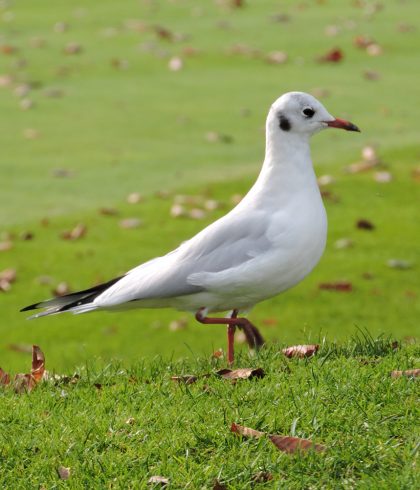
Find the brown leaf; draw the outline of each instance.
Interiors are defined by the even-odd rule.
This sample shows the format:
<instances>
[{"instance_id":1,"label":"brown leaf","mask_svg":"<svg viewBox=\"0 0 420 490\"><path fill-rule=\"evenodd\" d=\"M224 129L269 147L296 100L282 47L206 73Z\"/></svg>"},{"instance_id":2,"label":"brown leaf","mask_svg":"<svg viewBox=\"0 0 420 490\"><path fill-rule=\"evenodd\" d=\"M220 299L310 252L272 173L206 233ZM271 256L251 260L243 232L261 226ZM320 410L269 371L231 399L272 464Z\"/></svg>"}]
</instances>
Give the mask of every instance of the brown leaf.
<instances>
[{"instance_id":1,"label":"brown leaf","mask_svg":"<svg viewBox=\"0 0 420 490\"><path fill-rule=\"evenodd\" d=\"M360 219L356 222L356 226L358 229L369 230L369 231L375 229L375 225L370 221L366 219Z\"/></svg>"},{"instance_id":2,"label":"brown leaf","mask_svg":"<svg viewBox=\"0 0 420 490\"><path fill-rule=\"evenodd\" d=\"M53 295L58 297L61 296L63 296L70 293L71 290L67 282L60 282L52 291Z\"/></svg>"},{"instance_id":3,"label":"brown leaf","mask_svg":"<svg viewBox=\"0 0 420 490\"><path fill-rule=\"evenodd\" d=\"M39 346L33 344L32 349L32 366L31 373L33 377L37 383L42 380L45 370L45 357Z\"/></svg>"},{"instance_id":4,"label":"brown leaf","mask_svg":"<svg viewBox=\"0 0 420 490\"><path fill-rule=\"evenodd\" d=\"M352 283L347 281L338 281L336 282L331 282L321 283L318 285L319 289L324 290L343 292L351 292L353 289Z\"/></svg>"},{"instance_id":5,"label":"brown leaf","mask_svg":"<svg viewBox=\"0 0 420 490\"><path fill-rule=\"evenodd\" d=\"M58 474L61 480L67 480L69 479L71 475L71 471L70 467L59 466L57 469Z\"/></svg>"},{"instance_id":6,"label":"brown leaf","mask_svg":"<svg viewBox=\"0 0 420 490\"><path fill-rule=\"evenodd\" d=\"M217 478L214 482L212 489L213 490L227 490L227 486L219 481Z\"/></svg>"},{"instance_id":7,"label":"brown leaf","mask_svg":"<svg viewBox=\"0 0 420 490\"><path fill-rule=\"evenodd\" d=\"M33 349L33 346L29 344L17 343L10 343L12 344L8 344L7 348L12 351L23 353L32 353Z\"/></svg>"},{"instance_id":8,"label":"brown leaf","mask_svg":"<svg viewBox=\"0 0 420 490\"><path fill-rule=\"evenodd\" d=\"M10 384L10 375L7 373L0 367L0 386L4 386Z\"/></svg>"},{"instance_id":9,"label":"brown leaf","mask_svg":"<svg viewBox=\"0 0 420 490\"><path fill-rule=\"evenodd\" d=\"M319 349L319 344L312 344L310 345L298 345L289 347L282 350L284 355L289 358L296 357L301 358L310 357L316 353Z\"/></svg>"},{"instance_id":10,"label":"brown leaf","mask_svg":"<svg viewBox=\"0 0 420 490\"><path fill-rule=\"evenodd\" d=\"M266 433L242 426L233 422L231 425L231 432L233 432L239 435L246 437L260 438L266 435Z\"/></svg>"},{"instance_id":11,"label":"brown leaf","mask_svg":"<svg viewBox=\"0 0 420 490\"><path fill-rule=\"evenodd\" d=\"M397 378L405 376L406 377L416 377L420 376L420 369L412 369L410 370L405 370L403 371L395 370L391 372L391 377L393 378Z\"/></svg>"},{"instance_id":12,"label":"brown leaf","mask_svg":"<svg viewBox=\"0 0 420 490\"><path fill-rule=\"evenodd\" d=\"M198 379L198 377L194 375L185 375L181 376L173 376L172 375L171 380L179 383L184 383L188 385L191 384L195 383Z\"/></svg>"},{"instance_id":13,"label":"brown leaf","mask_svg":"<svg viewBox=\"0 0 420 490\"><path fill-rule=\"evenodd\" d=\"M151 485L156 485L165 486L169 484L169 479L165 477L156 475L149 477L148 484Z\"/></svg>"},{"instance_id":14,"label":"brown leaf","mask_svg":"<svg viewBox=\"0 0 420 490\"><path fill-rule=\"evenodd\" d=\"M281 451L291 454L300 451L304 452L312 449L318 452L326 450L324 445L314 443L310 440L287 436L266 434L266 433L242 426L232 422L231 431L245 437L260 438L267 435L271 442Z\"/></svg>"},{"instance_id":15,"label":"brown leaf","mask_svg":"<svg viewBox=\"0 0 420 490\"><path fill-rule=\"evenodd\" d=\"M217 349L219 350L214 351L211 357L215 359L219 359L224 357L224 352L222 348Z\"/></svg>"},{"instance_id":16,"label":"brown leaf","mask_svg":"<svg viewBox=\"0 0 420 490\"><path fill-rule=\"evenodd\" d=\"M325 446L320 444L316 444L311 440L294 437L275 435L269 435L269 438L274 445L281 451L291 454L298 452L304 452L310 450L314 450L317 452L321 452L326 450Z\"/></svg>"},{"instance_id":17,"label":"brown leaf","mask_svg":"<svg viewBox=\"0 0 420 490\"><path fill-rule=\"evenodd\" d=\"M142 195L138 192L133 192L128 195L126 199L128 203L132 204L136 204L142 202L144 199Z\"/></svg>"},{"instance_id":18,"label":"brown leaf","mask_svg":"<svg viewBox=\"0 0 420 490\"><path fill-rule=\"evenodd\" d=\"M6 251L10 250L13 246L13 242L10 240L7 240L0 242L0 252Z\"/></svg>"},{"instance_id":19,"label":"brown leaf","mask_svg":"<svg viewBox=\"0 0 420 490\"><path fill-rule=\"evenodd\" d=\"M261 471L252 476L252 482L255 483L264 483L273 480L273 475L269 472L265 471Z\"/></svg>"},{"instance_id":20,"label":"brown leaf","mask_svg":"<svg viewBox=\"0 0 420 490\"><path fill-rule=\"evenodd\" d=\"M243 379L262 378L266 375L262 368L242 368L234 370L226 368L227 369L221 369L215 373L225 379L235 380L239 379Z\"/></svg>"},{"instance_id":21,"label":"brown leaf","mask_svg":"<svg viewBox=\"0 0 420 490\"><path fill-rule=\"evenodd\" d=\"M68 230L61 233L60 237L65 240L77 240L81 238L85 235L87 231L87 227L85 225L81 224L77 224L72 230Z\"/></svg>"},{"instance_id":22,"label":"brown leaf","mask_svg":"<svg viewBox=\"0 0 420 490\"><path fill-rule=\"evenodd\" d=\"M104 216L114 216L118 215L118 210L114 208L108 207L103 207L99 209L99 214L103 215Z\"/></svg>"},{"instance_id":23,"label":"brown leaf","mask_svg":"<svg viewBox=\"0 0 420 490\"><path fill-rule=\"evenodd\" d=\"M26 374L22 373L19 373L15 375L13 382L13 386L16 393L20 393L29 392L36 386L36 382L32 375L27 373Z\"/></svg>"},{"instance_id":24,"label":"brown leaf","mask_svg":"<svg viewBox=\"0 0 420 490\"><path fill-rule=\"evenodd\" d=\"M7 281L8 283L12 283L16 280L17 272L16 274L16 269L12 268L7 268L0 272L0 281Z\"/></svg>"},{"instance_id":25,"label":"brown leaf","mask_svg":"<svg viewBox=\"0 0 420 490\"><path fill-rule=\"evenodd\" d=\"M142 223L140 219L138 218L125 218L119 222L119 226L124 229L132 229L140 227Z\"/></svg>"},{"instance_id":26,"label":"brown leaf","mask_svg":"<svg viewBox=\"0 0 420 490\"><path fill-rule=\"evenodd\" d=\"M63 50L64 53L70 55L80 54L83 50L82 45L76 42L70 42L68 43L67 43Z\"/></svg>"},{"instance_id":27,"label":"brown leaf","mask_svg":"<svg viewBox=\"0 0 420 490\"><path fill-rule=\"evenodd\" d=\"M284 64L288 60L288 56L285 52L279 51L275 51L268 53L265 58L266 61L271 64Z\"/></svg>"},{"instance_id":28,"label":"brown leaf","mask_svg":"<svg viewBox=\"0 0 420 490\"><path fill-rule=\"evenodd\" d=\"M341 62L344 56L344 55L341 49L337 48L334 48L329 51L320 57L319 56L318 61L323 62L336 63Z\"/></svg>"}]
</instances>

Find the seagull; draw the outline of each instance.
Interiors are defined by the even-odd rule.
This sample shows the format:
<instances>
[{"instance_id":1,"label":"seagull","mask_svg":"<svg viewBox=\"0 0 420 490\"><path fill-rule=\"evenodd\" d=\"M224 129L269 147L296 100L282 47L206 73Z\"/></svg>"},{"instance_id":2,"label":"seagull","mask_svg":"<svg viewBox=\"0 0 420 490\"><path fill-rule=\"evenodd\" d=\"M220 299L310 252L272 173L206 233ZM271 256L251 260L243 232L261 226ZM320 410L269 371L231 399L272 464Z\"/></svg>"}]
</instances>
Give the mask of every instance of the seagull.
<instances>
[{"instance_id":1,"label":"seagull","mask_svg":"<svg viewBox=\"0 0 420 490\"><path fill-rule=\"evenodd\" d=\"M30 305L20 311L44 309L30 318L69 312L76 314L102 310L122 310L134 308L171 308L194 313L197 321L203 324L227 325L228 342L227 357L230 366L234 361L234 336L236 327L242 329L250 346L258 348L265 343L259 331L242 313L248 312L253 306L294 286L305 278L317 264L325 250L327 231L327 218L311 159L309 139L312 135L326 128L339 128L349 131L361 131L353 123L332 116L316 98L304 92L290 92L282 95L270 107L266 122L266 145L264 162L257 180L243 199L228 213L168 254L148 261L130 270L126 274L94 287Z\"/></svg>"}]
</instances>

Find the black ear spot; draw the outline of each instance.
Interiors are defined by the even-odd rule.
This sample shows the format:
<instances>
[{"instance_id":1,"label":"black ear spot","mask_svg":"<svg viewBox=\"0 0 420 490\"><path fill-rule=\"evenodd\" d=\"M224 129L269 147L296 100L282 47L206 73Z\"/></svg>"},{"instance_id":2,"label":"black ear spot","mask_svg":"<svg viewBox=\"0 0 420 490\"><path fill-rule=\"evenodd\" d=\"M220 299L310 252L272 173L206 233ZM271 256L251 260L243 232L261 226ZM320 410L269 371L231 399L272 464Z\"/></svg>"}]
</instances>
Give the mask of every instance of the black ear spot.
<instances>
[{"instance_id":1,"label":"black ear spot","mask_svg":"<svg viewBox=\"0 0 420 490\"><path fill-rule=\"evenodd\" d=\"M290 121L287 117L282 114L279 114L278 119L279 117L279 127L284 131L288 131L291 129L291 125Z\"/></svg>"}]
</instances>

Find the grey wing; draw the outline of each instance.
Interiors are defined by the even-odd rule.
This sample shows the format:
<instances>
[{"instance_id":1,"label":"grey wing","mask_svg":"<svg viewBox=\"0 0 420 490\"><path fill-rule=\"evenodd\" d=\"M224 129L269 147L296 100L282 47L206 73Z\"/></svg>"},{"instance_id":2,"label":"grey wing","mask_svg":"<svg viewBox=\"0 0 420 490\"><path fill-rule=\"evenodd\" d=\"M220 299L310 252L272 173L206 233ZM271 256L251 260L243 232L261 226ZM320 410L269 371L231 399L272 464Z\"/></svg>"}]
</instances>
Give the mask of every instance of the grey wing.
<instances>
[{"instance_id":1,"label":"grey wing","mask_svg":"<svg viewBox=\"0 0 420 490\"><path fill-rule=\"evenodd\" d=\"M172 252L164 256L154 259L131 270L119 281L97 298L94 302L100 306L109 306L142 299L167 298L197 293L206 289L201 285L195 284L190 280L190 276L205 272L219 272L245 263L256 256L269 250L272 244L266 235L268 223L268 218L265 214L253 211L252 214L243 212L232 212L213 223Z\"/></svg>"}]
</instances>

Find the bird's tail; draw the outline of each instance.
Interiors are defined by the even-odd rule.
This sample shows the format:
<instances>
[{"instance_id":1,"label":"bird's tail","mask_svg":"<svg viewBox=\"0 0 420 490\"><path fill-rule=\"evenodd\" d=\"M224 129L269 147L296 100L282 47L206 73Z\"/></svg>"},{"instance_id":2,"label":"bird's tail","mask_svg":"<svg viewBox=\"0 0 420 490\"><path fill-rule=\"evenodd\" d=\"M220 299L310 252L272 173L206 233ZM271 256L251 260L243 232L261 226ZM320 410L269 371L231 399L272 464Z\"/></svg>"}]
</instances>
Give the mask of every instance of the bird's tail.
<instances>
[{"instance_id":1,"label":"bird's tail","mask_svg":"<svg viewBox=\"0 0 420 490\"><path fill-rule=\"evenodd\" d=\"M36 309L42 309L44 310L29 317L29 319L37 318L50 315L58 314L64 312L71 312L75 314L83 313L97 309L97 306L93 304L94 299L122 278L122 276L88 289L65 295L30 305L21 309L20 311L28 311Z\"/></svg>"}]
</instances>

